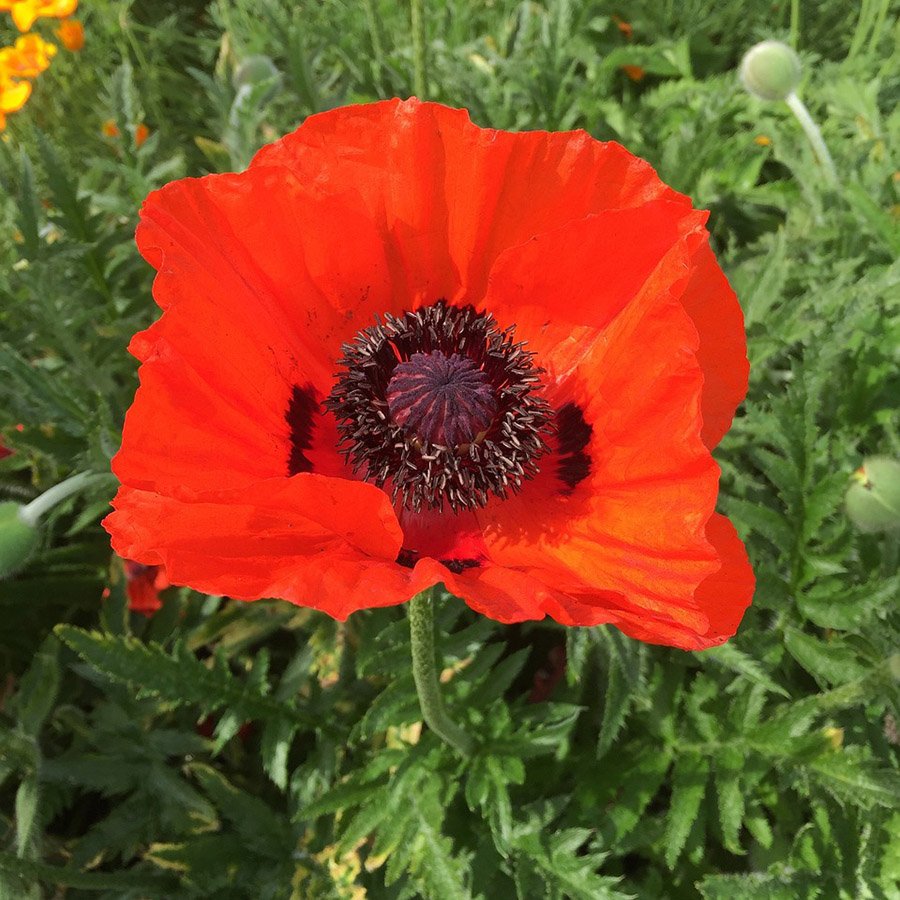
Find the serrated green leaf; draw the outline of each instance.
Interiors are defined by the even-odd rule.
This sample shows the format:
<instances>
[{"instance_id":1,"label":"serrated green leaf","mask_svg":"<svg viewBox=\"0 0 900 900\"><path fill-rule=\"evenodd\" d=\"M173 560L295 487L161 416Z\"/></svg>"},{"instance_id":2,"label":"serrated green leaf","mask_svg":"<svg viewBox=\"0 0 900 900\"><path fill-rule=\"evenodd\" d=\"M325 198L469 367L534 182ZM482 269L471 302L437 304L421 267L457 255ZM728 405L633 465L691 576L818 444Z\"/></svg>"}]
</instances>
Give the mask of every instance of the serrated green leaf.
<instances>
[{"instance_id":1,"label":"serrated green leaf","mask_svg":"<svg viewBox=\"0 0 900 900\"><path fill-rule=\"evenodd\" d=\"M59 643L55 636L50 635L42 643L20 684L16 702L19 723L24 733L32 737L36 737L55 703L59 686L60 674L58 658Z\"/></svg>"},{"instance_id":2,"label":"serrated green leaf","mask_svg":"<svg viewBox=\"0 0 900 900\"><path fill-rule=\"evenodd\" d=\"M135 686L145 695L157 696L177 705L194 704L209 713L228 706L242 721L286 717L302 727L332 731L328 723L319 722L292 703L282 702L252 691L247 684L232 677L228 671L219 666L208 667L184 649L171 657L160 645L145 644L132 637L120 637L85 631L67 625L57 626L56 634L97 671L119 682Z\"/></svg>"},{"instance_id":3,"label":"serrated green leaf","mask_svg":"<svg viewBox=\"0 0 900 900\"><path fill-rule=\"evenodd\" d=\"M595 644L595 639L590 628L571 627L566 630L566 674L569 684L576 684L582 679L591 648Z\"/></svg>"},{"instance_id":4,"label":"serrated green leaf","mask_svg":"<svg viewBox=\"0 0 900 900\"><path fill-rule=\"evenodd\" d=\"M784 637L785 645L793 657L811 674L825 683L836 684L843 684L862 677L869 669L864 662L859 659L855 650L837 637L826 643L810 636L796 629L786 629Z\"/></svg>"},{"instance_id":5,"label":"serrated green leaf","mask_svg":"<svg viewBox=\"0 0 900 900\"><path fill-rule=\"evenodd\" d=\"M808 764L808 769L816 781L842 801L868 808L873 805L895 808L900 800L900 773L894 770L876 766L873 762L862 757L856 748L849 748L819 756Z\"/></svg>"},{"instance_id":6,"label":"serrated green leaf","mask_svg":"<svg viewBox=\"0 0 900 900\"><path fill-rule=\"evenodd\" d=\"M607 680L602 718L597 739L597 757L602 758L610 748L623 725L633 701L633 691L620 662L612 656L607 672Z\"/></svg>"},{"instance_id":7,"label":"serrated green leaf","mask_svg":"<svg viewBox=\"0 0 900 900\"><path fill-rule=\"evenodd\" d=\"M813 900L823 897L816 876L805 873L787 873L772 875L764 873L752 873L748 875L711 875L703 879L697 886L704 900Z\"/></svg>"},{"instance_id":8,"label":"serrated green leaf","mask_svg":"<svg viewBox=\"0 0 900 900\"><path fill-rule=\"evenodd\" d=\"M291 853L295 840L285 818L276 814L266 802L239 789L220 772L208 765L196 763L189 767L190 774L198 781L203 791L215 805L224 819L231 823L246 845L252 846L258 853L278 859L283 859Z\"/></svg>"},{"instance_id":9,"label":"serrated green leaf","mask_svg":"<svg viewBox=\"0 0 900 900\"><path fill-rule=\"evenodd\" d=\"M719 819L724 845L731 853L743 854L739 839L744 817L745 803L740 777L745 765L744 753L739 748L724 748L715 759L715 779L718 801Z\"/></svg>"},{"instance_id":10,"label":"serrated green leaf","mask_svg":"<svg viewBox=\"0 0 900 900\"><path fill-rule=\"evenodd\" d=\"M780 695L786 698L790 696L787 690L776 683L764 670L761 664L738 648L732 643L727 643L714 648L698 652L697 656L705 663L712 662L745 677L769 691Z\"/></svg>"},{"instance_id":11,"label":"serrated green leaf","mask_svg":"<svg viewBox=\"0 0 900 900\"><path fill-rule=\"evenodd\" d=\"M391 812L391 805L385 788L381 788L370 794L370 801L353 815L342 821L340 829L340 838L337 845L339 856L349 852L361 841L373 833Z\"/></svg>"},{"instance_id":12,"label":"serrated green leaf","mask_svg":"<svg viewBox=\"0 0 900 900\"><path fill-rule=\"evenodd\" d=\"M37 775L29 775L24 778L17 789L15 797L16 844L17 855L21 858L30 858L35 855L39 824L40 787Z\"/></svg>"},{"instance_id":13,"label":"serrated green leaf","mask_svg":"<svg viewBox=\"0 0 900 900\"><path fill-rule=\"evenodd\" d=\"M148 871L108 872L85 872L74 868L48 865L36 861L19 859L6 853L0 852L0 872L9 873L33 882L39 881L48 885L60 885L86 891L131 891L146 892L147 896L160 898L172 895L175 885L171 879Z\"/></svg>"},{"instance_id":14,"label":"serrated green leaf","mask_svg":"<svg viewBox=\"0 0 900 900\"><path fill-rule=\"evenodd\" d=\"M287 765L291 744L298 728L297 724L286 719L277 719L266 722L263 728L261 740L261 752L263 767L275 785L282 789L286 788L288 780L288 770Z\"/></svg>"},{"instance_id":15,"label":"serrated green leaf","mask_svg":"<svg viewBox=\"0 0 900 900\"><path fill-rule=\"evenodd\" d=\"M24 147L20 151L21 166L20 171L20 182L18 202L18 210L19 214L17 222L22 235L23 241L24 256L29 259L34 260L40 255L41 243L39 233L40 204L35 187L33 167Z\"/></svg>"},{"instance_id":16,"label":"serrated green leaf","mask_svg":"<svg viewBox=\"0 0 900 900\"><path fill-rule=\"evenodd\" d=\"M797 597L798 607L805 617L818 627L840 630L855 631L865 624L876 611L895 601L900 591L900 576L881 580L874 579L865 585L849 590L843 581L819 583Z\"/></svg>"},{"instance_id":17,"label":"serrated green leaf","mask_svg":"<svg viewBox=\"0 0 900 900\"><path fill-rule=\"evenodd\" d=\"M421 720L422 715L412 676L407 673L393 680L372 702L366 712L360 720L351 736L351 740L366 740L392 726L398 726Z\"/></svg>"},{"instance_id":18,"label":"serrated green leaf","mask_svg":"<svg viewBox=\"0 0 900 900\"><path fill-rule=\"evenodd\" d=\"M672 783L672 795L664 839L664 854L666 862L670 869L674 868L684 846L698 813L705 794L709 773L709 764L707 759L693 752L685 752L676 757Z\"/></svg>"}]
</instances>

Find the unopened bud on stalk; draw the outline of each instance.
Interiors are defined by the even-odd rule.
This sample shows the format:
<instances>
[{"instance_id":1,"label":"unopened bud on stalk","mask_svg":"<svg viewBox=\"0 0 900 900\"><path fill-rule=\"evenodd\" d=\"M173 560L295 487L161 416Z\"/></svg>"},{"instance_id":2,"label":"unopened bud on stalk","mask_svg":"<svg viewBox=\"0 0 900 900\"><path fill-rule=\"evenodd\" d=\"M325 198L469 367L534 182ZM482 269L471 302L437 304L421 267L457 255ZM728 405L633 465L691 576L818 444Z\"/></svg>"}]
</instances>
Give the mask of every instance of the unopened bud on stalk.
<instances>
[{"instance_id":1,"label":"unopened bud on stalk","mask_svg":"<svg viewBox=\"0 0 900 900\"><path fill-rule=\"evenodd\" d=\"M232 81L236 90L246 86L250 87L265 81L278 79L280 74L274 63L267 55L255 54L244 58L235 68Z\"/></svg>"},{"instance_id":2,"label":"unopened bud on stalk","mask_svg":"<svg viewBox=\"0 0 900 900\"><path fill-rule=\"evenodd\" d=\"M865 460L862 466L852 476L853 480L846 494L846 507L848 516L859 529L865 532L887 531L900 528L900 462L888 457L878 456Z\"/></svg>"},{"instance_id":3,"label":"unopened bud on stalk","mask_svg":"<svg viewBox=\"0 0 900 900\"><path fill-rule=\"evenodd\" d=\"M0 578L13 574L27 562L39 542L39 529L27 517L22 515L25 507L13 501L0 502Z\"/></svg>"},{"instance_id":4,"label":"unopened bud on stalk","mask_svg":"<svg viewBox=\"0 0 900 900\"><path fill-rule=\"evenodd\" d=\"M802 71L800 59L793 49L779 41L769 40L760 43L751 48L745 55L740 66L740 78L746 90L761 99L772 101L786 100L796 89L800 82Z\"/></svg>"},{"instance_id":5,"label":"unopened bud on stalk","mask_svg":"<svg viewBox=\"0 0 900 900\"><path fill-rule=\"evenodd\" d=\"M802 128L832 187L840 187L834 163L819 129L806 107L796 92L801 78L802 70L800 59L790 47L778 41L764 41L751 48L744 56L739 71L740 80L747 91L757 97L769 101L784 101Z\"/></svg>"},{"instance_id":6,"label":"unopened bud on stalk","mask_svg":"<svg viewBox=\"0 0 900 900\"><path fill-rule=\"evenodd\" d=\"M26 505L10 501L0 502L0 578L13 574L25 564L39 542L39 522L46 513L64 500L88 486L112 477L108 475L81 472L55 485Z\"/></svg>"}]
</instances>

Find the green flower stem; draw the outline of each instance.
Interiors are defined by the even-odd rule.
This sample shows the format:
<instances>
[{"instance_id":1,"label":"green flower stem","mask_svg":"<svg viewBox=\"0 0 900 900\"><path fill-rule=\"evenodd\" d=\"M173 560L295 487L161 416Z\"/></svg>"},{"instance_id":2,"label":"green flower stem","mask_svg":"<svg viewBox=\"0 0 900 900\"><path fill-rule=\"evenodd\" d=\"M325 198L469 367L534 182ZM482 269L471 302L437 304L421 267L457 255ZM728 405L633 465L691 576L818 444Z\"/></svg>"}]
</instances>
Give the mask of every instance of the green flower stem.
<instances>
[{"instance_id":1,"label":"green flower stem","mask_svg":"<svg viewBox=\"0 0 900 900\"><path fill-rule=\"evenodd\" d=\"M833 161L818 127L812 118L808 110L796 93L792 92L786 97L785 101L804 131L815 153L823 167L832 185L839 186L839 182Z\"/></svg>"},{"instance_id":2,"label":"green flower stem","mask_svg":"<svg viewBox=\"0 0 900 900\"><path fill-rule=\"evenodd\" d=\"M382 24L377 10L375 4L375 0L364 0L364 8L374 57L379 69L379 76L384 58L384 53L382 37Z\"/></svg>"},{"instance_id":3,"label":"green flower stem","mask_svg":"<svg viewBox=\"0 0 900 900\"><path fill-rule=\"evenodd\" d=\"M35 527L44 514L70 496L80 491L89 485L99 481L107 480L112 476L88 472L84 472L73 476L55 485L20 509L19 516L22 521L31 527Z\"/></svg>"},{"instance_id":4,"label":"green flower stem","mask_svg":"<svg viewBox=\"0 0 900 900\"><path fill-rule=\"evenodd\" d=\"M415 95L421 100L427 99L426 52L425 26L423 5L425 0L411 0L411 25L413 44L413 58L414 74L413 85Z\"/></svg>"},{"instance_id":5,"label":"green flower stem","mask_svg":"<svg viewBox=\"0 0 900 900\"><path fill-rule=\"evenodd\" d=\"M415 596L408 604L412 653L413 675L424 720L432 731L466 757L471 755L474 749L473 739L449 717L441 696L435 655L433 605L434 589L429 589Z\"/></svg>"}]
</instances>

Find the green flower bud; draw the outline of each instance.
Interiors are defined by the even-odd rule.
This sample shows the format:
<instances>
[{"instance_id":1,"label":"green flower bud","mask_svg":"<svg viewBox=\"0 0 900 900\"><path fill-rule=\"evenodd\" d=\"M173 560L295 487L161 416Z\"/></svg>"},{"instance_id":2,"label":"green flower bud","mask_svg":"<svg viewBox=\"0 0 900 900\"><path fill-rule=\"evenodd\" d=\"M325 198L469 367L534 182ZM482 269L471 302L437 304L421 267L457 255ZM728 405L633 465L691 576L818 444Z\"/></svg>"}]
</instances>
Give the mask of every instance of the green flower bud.
<instances>
[{"instance_id":1,"label":"green flower bud","mask_svg":"<svg viewBox=\"0 0 900 900\"><path fill-rule=\"evenodd\" d=\"M272 60L267 56L259 54L246 57L239 63L234 72L232 81L236 90L246 86L250 87L265 81L278 79L281 75Z\"/></svg>"},{"instance_id":2,"label":"green flower bud","mask_svg":"<svg viewBox=\"0 0 900 900\"><path fill-rule=\"evenodd\" d=\"M859 529L865 532L875 532L892 530L900 527L900 462L887 457L879 456L866 459L862 466L853 476L853 482L846 493L846 508L848 516Z\"/></svg>"},{"instance_id":3,"label":"green flower bud","mask_svg":"<svg viewBox=\"0 0 900 900\"><path fill-rule=\"evenodd\" d=\"M20 515L24 507L13 501L0 502L0 578L10 575L17 571L25 564L37 545L39 538L39 529Z\"/></svg>"},{"instance_id":4,"label":"green flower bud","mask_svg":"<svg viewBox=\"0 0 900 900\"><path fill-rule=\"evenodd\" d=\"M900 681L900 653L893 653L888 660L888 667L892 676L896 681Z\"/></svg>"},{"instance_id":5,"label":"green flower bud","mask_svg":"<svg viewBox=\"0 0 900 900\"><path fill-rule=\"evenodd\" d=\"M800 81L802 72L800 59L790 47L778 41L769 41L758 43L745 54L740 67L739 74L742 84L748 92L762 99L771 101L785 100L794 92Z\"/></svg>"}]
</instances>

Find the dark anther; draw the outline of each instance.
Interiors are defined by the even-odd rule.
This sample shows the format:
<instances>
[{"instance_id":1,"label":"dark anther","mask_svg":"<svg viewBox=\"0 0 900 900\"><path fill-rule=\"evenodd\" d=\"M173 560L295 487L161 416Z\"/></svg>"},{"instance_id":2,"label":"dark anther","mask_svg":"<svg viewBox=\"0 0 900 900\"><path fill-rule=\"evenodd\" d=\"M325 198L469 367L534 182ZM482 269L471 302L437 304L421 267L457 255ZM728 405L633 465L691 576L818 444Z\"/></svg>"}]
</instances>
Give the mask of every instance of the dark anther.
<instances>
[{"instance_id":1,"label":"dark anther","mask_svg":"<svg viewBox=\"0 0 900 900\"><path fill-rule=\"evenodd\" d=\"M480 567L481 561L477 559L457 559L443 559L439 560L448 570L454 574L460 574L467 569ZM396 562L400 565L409 568L414 568L419 559L419 555L417 551L403 548L398 555Z\"/></svg>"},{"instance_id":2,"label":"dark anther","mask_svg":"<svg viewBox=\"0 0 900 900\"><path fill-rule=\"evenodd\" d=\"M397 564L409 568L414 568L418 560L419 556L417 552L410 549L402 548L399 553L396 560Z\"/></svg>"},{"instance_id":3,"label":"dark anther","mask_svg":"<svg viewBox=\"0 0 900 900\"><path fill-rule=\"evenodd\" d=\"M288 475L312 471L312 464L306 456L305 451L311 449L315 415L319 409L319 404L315 401L314 391L311 385L304 386L294 385L285 418L290 430L290 454L288 464Z\"/></svg>"},{"instance_id":4,"label":"dark anther","mask_svg":"<svg viewBox=\"0 0 900 900\"><path fill-rule=\"evenodd\" d=\"M324 406L335 414L344 454L363 478L390 490L393 500L415 511L448 505L455 511L484 506L492 495L503 498L516 491L538 471L537 461L549 449L544 439L552 432L551 409L540 396L540 370L532 364L533 355L513 340L513 328L501 329L493 318L470 307L453 307L442 301L398 317L386 315L382 321L359 332L352 342L345 344L336 383Z\"/></svg>"},{"instance_id":5,"label":"dark anther","mask_svg":"<svg viewBox=\"0 0 900 900\"><path fill-rule=\"evenodd\" d=\"M460 574L467 569L472 568L476 568L480 566L480 561L476 559L444 559L439 561L454 574Z\"/></svg>"},{"instance_id":6,"label":"dark anther","mask_svg":"<svg viewBox=\"0 0 900 900\"><path fill-rule=\"evenodd\" d=\"M558 446L560 457L557 469L558 476L566 486L565 493L571 493L579 483L590 474L591 461L586 449L592 436L592 426L586 422L581 407L571 402L561 407L556 413L556 426Z\"/></svg>"}]
</instances>

